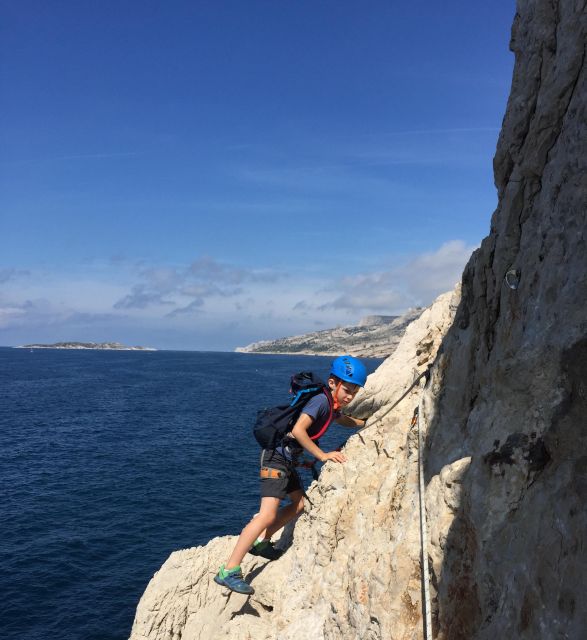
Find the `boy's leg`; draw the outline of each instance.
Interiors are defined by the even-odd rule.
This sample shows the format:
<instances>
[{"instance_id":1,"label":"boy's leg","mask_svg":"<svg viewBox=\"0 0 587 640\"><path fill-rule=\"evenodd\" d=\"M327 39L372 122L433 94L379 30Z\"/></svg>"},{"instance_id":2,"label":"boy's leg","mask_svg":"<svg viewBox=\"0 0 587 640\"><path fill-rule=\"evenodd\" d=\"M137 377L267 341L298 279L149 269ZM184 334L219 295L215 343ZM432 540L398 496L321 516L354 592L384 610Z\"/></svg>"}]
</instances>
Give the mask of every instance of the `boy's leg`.
<instances>
[{"instance_id":1,"label":"boy's leg","mask_svg":"<svg viewBox=\"0 0 587 640\"><path fill-rule=\"evenodd\" d=\"M280 498L270 497L263 497L261 500L261 505L259 513L248 523L242 531L235 547L225 567L228 570L239 565L244 557L259 535L265 530L271 527L277 516Z\"/></svg>"},{"instance_id":2,"label":"boy's leg","mask_svg":"<svg viewBox=\"0 0 587 640\"><path fill-rule=\"evenodd\" d=\"M259 513L250 521L242 531L230 557L227 563L221 567L215 581L234 590L244 593L252 593L252 588L242 580L242 573L240 569L240 564L247 552L251 549L257 538L269 528L275 531L293 517L300 511L303 505L303 493L297 493L302 487L296 472L292 472L291 467L272 452L266 463L272 466L263 467L265 451L261 457L261 505ZM277 517L279 504L285 496L289 496L296 508L286 507L286 515L280 519L281 523L277 528L272 526ZM270 550L259 549L259 553L254 554L273 560L278 557L271 546ZM272 473L263 473L267 469L271 469ZM269 556L269 551L274 551Z\"/></svg>"},{"instance_id":3,"label":"boy's leg","mask_svg":"<svg viewBox=\"0 0 587 640\"><path fill-rule=\"evenodd\" d=\"M285 507L281 508L277 513L277 517L271 525L267 527L264 537L266 539L270 539L272 535L284 526L290 521L299 515L300 515L304 508L303 490L299 489L287 494L291 501L291 503Z\"/></svg>"}]
</instances>

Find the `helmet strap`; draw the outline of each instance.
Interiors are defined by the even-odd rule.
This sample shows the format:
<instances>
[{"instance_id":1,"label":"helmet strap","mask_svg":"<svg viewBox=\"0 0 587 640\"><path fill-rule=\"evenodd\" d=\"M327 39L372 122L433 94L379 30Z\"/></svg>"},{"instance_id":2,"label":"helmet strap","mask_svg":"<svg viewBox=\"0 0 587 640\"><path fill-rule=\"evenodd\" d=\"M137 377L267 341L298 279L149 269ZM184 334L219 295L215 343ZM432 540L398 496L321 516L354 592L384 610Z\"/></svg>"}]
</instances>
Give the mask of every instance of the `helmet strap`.
<instances>
[{"instance_id":1,"label":"helmet strap","mask_svg":"<svg viewBox=\"0 0 587 640\"><path fill-rule=\"evenodd\" d=\"M342 381L339 381L336 387L335 388L333 395L333 408L336 412L340 407L340 404L338 398L338 393L342 385Z\"/></svg>"}]
</instances>

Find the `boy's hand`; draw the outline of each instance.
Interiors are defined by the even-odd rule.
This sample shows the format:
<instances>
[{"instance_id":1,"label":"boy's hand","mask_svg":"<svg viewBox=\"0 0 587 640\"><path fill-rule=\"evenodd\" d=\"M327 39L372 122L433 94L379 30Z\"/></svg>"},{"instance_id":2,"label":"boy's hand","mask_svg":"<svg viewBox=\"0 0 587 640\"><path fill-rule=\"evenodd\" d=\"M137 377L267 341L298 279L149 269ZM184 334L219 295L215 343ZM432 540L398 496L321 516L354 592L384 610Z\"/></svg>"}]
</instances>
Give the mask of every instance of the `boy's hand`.
<instances>
[{"instance_id":1,"label":"boy's hand","mask_svg":"<svg viewBox=\"0 0 587 640\"><path fill-rule=\"evenodd\" d=\"M330 461L329 460L340 463L346 462L346 456L342 452L338 451L333 451L325 454L322 462Z\"/></svg>"}]
</instances>

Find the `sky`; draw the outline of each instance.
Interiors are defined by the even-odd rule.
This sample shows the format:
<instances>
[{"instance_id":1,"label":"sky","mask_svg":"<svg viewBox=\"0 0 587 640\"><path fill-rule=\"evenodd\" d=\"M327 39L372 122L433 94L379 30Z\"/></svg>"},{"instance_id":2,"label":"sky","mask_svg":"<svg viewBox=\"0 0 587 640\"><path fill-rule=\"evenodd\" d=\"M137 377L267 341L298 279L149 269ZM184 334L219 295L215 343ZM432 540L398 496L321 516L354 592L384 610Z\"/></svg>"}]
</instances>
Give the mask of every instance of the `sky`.
<instances>
[{"instance_id":1,"label":"sky","mask_svg":"<svg viewBox=\"0 0 587 640\"><path fill-rule=\"evenodd\" d=\"M488 3L464 1L232 0L154 2L147 0L56 1L0 1L0 345L63 341L111 341L169 349L228 351L251 342L354 324L368 314L394 315L429 303L457 282L469 257L486 234L497 202L492 162L510 87L514 58L508 47L515 5L513 0Z\"/></svg>"}]
</instances>

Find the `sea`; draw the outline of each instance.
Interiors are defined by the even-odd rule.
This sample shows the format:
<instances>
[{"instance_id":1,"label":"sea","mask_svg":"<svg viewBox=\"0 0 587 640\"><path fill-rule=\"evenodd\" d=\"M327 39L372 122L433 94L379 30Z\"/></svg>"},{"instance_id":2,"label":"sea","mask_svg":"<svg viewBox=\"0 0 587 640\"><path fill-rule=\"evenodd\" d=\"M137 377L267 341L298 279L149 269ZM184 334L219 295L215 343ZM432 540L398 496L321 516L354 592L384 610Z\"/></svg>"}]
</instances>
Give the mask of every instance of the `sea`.
<instances>
[{"instance_id":1,"label":"sea","mask_svg":"<svg viewBox=\"0 0 587 640\"><path fill-rule=\"evenodd\" d=\"M257 410L287 401L290 375L306 369L326 377L331 357L176 351L107 351L0 348L0 354L0 640L123 640L129 637L136 607L151 577L173 551L204 544L217 535L237 534L258 508L258 446L251 433ZM353 433L334 424L320 443L326 451L337 447ZM367 370L372 372L382 360L366 359ZM308 486L312 478L306 473L303 480Z\"/></svg>"}]
</instances>

